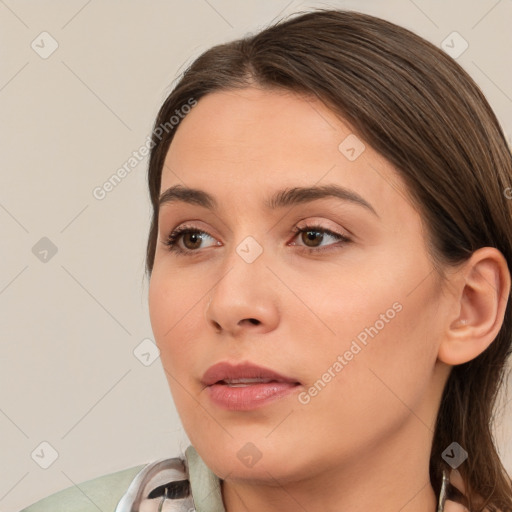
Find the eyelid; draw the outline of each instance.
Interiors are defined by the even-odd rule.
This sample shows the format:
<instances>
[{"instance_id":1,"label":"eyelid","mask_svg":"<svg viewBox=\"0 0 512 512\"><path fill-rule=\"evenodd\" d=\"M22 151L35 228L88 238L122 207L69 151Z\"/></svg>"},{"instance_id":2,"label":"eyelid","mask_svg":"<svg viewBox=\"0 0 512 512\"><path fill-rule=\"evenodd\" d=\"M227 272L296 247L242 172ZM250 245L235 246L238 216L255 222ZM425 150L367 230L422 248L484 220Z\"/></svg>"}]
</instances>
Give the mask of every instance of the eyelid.
<instances>
[{"instance_id":1,"label":"eyelid","mask_svg":"<svg viewBox=\"0 0 512 512\"><path fill-rule=\"evenodd\" d=\"M330 225L325 218L317 216L308 216L307 218L300 220L296 222L296 227L303 229L309 227L321 228L324 230L334 232L332 233L337 233L346 237L356 237L347 227L342 227L338 224L330 220Z\"/></svg>"}]
</instances>

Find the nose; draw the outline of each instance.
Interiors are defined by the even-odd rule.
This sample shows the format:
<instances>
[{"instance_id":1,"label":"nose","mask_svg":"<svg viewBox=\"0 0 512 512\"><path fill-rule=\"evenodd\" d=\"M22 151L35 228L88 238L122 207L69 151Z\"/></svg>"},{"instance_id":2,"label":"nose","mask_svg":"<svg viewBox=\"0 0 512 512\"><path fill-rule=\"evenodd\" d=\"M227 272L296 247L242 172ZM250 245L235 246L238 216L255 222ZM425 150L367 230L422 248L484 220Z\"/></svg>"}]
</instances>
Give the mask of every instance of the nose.
<instances>
[{"instance_id":1,"label":"nose","mask_svg":"<svg viewBox=\"0 0 512 512\"><path fill-rule=\"evenodd\" d=\"M275 278L267 266L264 250L253 262L247 261L234 250L232 255L223 267L223 274L210 294L210 299L206 307L205 315L208 326L217 333L229 335L233 337L240 337L246 334L262 334L275 329L278 323L279 315Z\"/></svg>"}]
</instances>

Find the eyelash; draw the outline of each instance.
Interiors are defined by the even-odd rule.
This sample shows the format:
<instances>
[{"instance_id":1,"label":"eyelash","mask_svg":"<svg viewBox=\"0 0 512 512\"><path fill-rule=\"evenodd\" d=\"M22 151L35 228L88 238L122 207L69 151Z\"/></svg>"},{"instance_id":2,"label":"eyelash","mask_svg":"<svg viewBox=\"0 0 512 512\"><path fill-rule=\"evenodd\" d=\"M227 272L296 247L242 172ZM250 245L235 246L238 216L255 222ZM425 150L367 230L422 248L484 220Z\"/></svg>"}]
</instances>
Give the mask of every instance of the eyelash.
<instances>
[{"instance_id":1,"label":"eyelash","mask_svg":"<svg viewBox=\"0 0 512 512\"><path fill-rule=\"evenodd\" d=\"M172 231L169 235L167 239L162 241L163 244L168 247L168 250L179 255L194 255L200 251L198 250L194 250L182 249L177 243L181 236L187 234L204 234L211 236L206 232L190 226L185 225ZM322 227L318 225L307 225L300 228L296 226L293 230L294 238L300 233L312 231L315 232L319 232L331 236L344 245L353 241L346 236ZM311 254L329 251L339 249L339 245L332 244L326 248L314 248L303 246L298 246L305 252Z\"/></svg>"}]
</instances>

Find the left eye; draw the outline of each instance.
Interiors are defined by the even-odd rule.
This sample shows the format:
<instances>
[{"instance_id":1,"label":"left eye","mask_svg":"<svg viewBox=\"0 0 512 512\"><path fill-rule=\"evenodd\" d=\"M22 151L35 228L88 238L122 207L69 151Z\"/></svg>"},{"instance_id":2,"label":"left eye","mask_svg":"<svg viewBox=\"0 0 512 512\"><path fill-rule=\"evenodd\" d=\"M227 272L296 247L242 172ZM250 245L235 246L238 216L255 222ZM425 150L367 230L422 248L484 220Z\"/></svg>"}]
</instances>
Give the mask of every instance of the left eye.
<instances>
[{"instance_id":1,"label":"left eye","mask_svg":"<svg viewBox=\"0 0 512 512\"><path fill-rule=\"evenodd\" d=\"M172 231L166 240L161 242L168 247L170 251L180 254L190 254L196 252L200 247L201 242L207 237L214 238L206 232L193 227L183 226ZM318 252L327 250L316 244L324 241L325 236L330 237L336 241L342 242L342 245L353 241L343 234L332 231L321 226L305 226L300 228L297 227L292 230L296 237L302 235L301 239L305 242L305 245L293 244L309 252ZM183 239L184 248L180 247L179 240ZM334 243L328 245L337 246ZM217 243L211 245L221 245ZM310 243L314 245L307 245Z\"/></svg>"},{"instance_id":2,"label":"left eye","mask_svg":"<svg viewBox=\"0 0 512 512\"><path fill-rule=\"evenodd\" d=\"M312 246L308 245L310 242L314 244L318 241L323 242L326 235L337 241L345 243L351 242L351 239L344 235L319 226L306 226L294 229L296 236L301 235L301 239L306 244L303 248L312 252L324 250L325 249L318 249L319 245L314 245ZM336 244L328 244L332 246Z\"/></svg>"}]
</instances>

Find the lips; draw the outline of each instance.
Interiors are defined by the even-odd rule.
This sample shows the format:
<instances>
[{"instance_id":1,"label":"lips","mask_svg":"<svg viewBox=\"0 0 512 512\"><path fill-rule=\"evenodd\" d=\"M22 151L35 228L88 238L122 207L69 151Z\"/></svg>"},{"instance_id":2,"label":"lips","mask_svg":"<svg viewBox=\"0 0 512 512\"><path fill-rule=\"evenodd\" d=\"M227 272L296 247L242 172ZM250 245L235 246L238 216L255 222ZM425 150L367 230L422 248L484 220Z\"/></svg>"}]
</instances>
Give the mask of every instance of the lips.
<instances>
[{"instance_id":1,"label":"lips","mask_svg":"<svg viewBox=\"0 0 512 512\"><path fill-rule=\"evenodd\" d=\"M295 379L278 373L268 368L258 366L248 362L236 365L225 362L221 362L209 368L204 374L201 382L205 388L205 392L213 404L222 409L233 412L252 411L269 405L277 400L283 400L290 397L300 389L301 383Z\"/></svg>"},{"instance_id":2,"label":"lips","mask_svg":"<svg viewBox=\"0 0 512 512\"><path fill-rule=\"evenodd\" d=\"M224 384L245 386L260 383L278 382L282 383L301 384L297 379L282 375L268 368L262 367L248 362L240 364L234 365L227 362L220 362L210 367L203 376L201 381L204 386L210 386L217 383Z\"/></svg>"}]
</instances>

